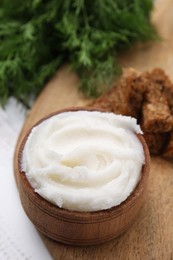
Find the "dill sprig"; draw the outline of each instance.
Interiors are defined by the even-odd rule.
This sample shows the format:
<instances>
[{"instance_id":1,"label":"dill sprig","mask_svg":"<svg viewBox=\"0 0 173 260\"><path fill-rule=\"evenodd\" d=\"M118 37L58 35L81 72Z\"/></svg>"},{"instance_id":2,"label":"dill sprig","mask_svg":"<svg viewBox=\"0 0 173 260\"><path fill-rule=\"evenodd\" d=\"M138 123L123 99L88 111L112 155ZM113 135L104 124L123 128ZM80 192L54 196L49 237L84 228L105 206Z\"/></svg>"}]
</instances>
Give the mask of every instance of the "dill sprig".
<instances>
[{"instance_id":1,"label":"dill sprig","mask_svg":"<svg viewBox=\"0 0 173 260\"><path fill-rule=\"evenodd\" d=\"M32 92L36 95L40 92L44 85L63 64L69 63L79 76L81 80L80 89L85 92L88 96L95 96L101 93L106 87L110 86L115 77L120 73L120 68L117 62L116 57L117 52L122 48L126 48L137 41L144 41L157 39L157 35L153 27L150 22L150 15L153 5L152 0L104 0L67 0L61 1L53 0L49 1L41 0L29 0L25 1L19 0L14 1L8 0L2 0L0 8L0 102L4 103L8 97L12 95L28 104L28 97Z\"/></svg>"}]
</instances>

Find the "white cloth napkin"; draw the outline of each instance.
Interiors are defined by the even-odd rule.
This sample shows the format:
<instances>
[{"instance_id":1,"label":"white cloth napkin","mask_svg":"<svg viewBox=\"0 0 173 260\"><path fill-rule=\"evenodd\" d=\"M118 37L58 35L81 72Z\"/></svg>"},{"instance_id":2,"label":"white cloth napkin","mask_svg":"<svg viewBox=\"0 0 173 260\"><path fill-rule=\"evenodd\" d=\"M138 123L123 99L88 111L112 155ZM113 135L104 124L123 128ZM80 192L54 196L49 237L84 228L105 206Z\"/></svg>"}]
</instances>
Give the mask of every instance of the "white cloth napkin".
<instances>
[{"instance_id":1,"label":"white cloth napkin","mask_svg":"<svg viewBox=\"0 0 173 260\"><path fill-rule=\"evenodd\" d=\"M13 156L16 142L24 121L26 115L26 111L22 105L16 102L15 98L10 98L4 110L0 106L0 259L4 260L8 259L17 260L29 259L36 260L47 260L52 259L35 228L26 215L21 205L18 192L15 181L14 177L13 168Z\"/></svg>"}]
</instances>

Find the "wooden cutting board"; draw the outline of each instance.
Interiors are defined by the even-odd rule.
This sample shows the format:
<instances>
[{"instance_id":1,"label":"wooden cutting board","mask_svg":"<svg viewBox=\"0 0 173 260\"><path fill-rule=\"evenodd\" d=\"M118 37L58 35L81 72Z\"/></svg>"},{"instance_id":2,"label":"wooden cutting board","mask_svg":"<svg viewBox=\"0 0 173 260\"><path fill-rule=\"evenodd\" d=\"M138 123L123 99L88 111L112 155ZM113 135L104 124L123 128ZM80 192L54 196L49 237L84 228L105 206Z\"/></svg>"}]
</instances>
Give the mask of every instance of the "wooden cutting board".
<instances>
[{"instance_id":1,"label":"wooden cutting board","mask_svg":"<svg viewBox=\"0 0 173 260\"><path fill-rule=\"evenodd\" d=\"M137 220L131 228L122 236L110 242L99 246L85 247L81 248L77 247L67 246L53 241L40 234L46 246L54 259L68 260L73 259L78 260L88 260L92 259L105 260L118 259L123 260L130 259L134 260L139 259L145 260L152 259L163 260L172 259L173 255L173 163L158 157L153 157L152 159L148 190L148 195L147 200ZM156 67L160 67L164 69L173 81L173 0L157 0L155 9L153 15L153 20L160 34L164 39L161 41L137 46L118 58L123 67L133 67L140 70L150 69ZM86 104L90 101L85 99L82 95L77 92L77 88L78 78L66 68L60 70L45 88L36 101L28 115L17 144L14 160L14 170L17 171L17 154L19 145L27 130L37 121L42 117L56 110L77 105L81 106Z\"/></svg>"}]
</instances>

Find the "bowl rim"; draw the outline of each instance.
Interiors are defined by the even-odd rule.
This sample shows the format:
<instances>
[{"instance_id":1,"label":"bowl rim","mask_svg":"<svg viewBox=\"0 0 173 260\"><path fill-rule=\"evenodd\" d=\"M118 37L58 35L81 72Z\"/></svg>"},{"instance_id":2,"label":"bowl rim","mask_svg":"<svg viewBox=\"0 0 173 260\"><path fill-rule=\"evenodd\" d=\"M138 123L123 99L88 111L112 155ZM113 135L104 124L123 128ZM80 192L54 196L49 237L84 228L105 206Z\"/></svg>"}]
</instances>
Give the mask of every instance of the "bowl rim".
<instances>
[{"instance_id":1,"label":"bowl rim","mask_svg":"<svg viewBox=\"0 0 173 260\"><path fill-rule=\"evenodd\" d=\"M55 111L43 117L38 121L28 130L23 139L19 147L18 155L17 160L18 171L20 180L19 185L22 185L29 200L31 200L34 205L39 208L46 213L54 217L68 221L72 220L74 223L79 221L84 223L90 219L90 222L94 223L98 221L104 222L108 219L114 218L115 216L119 216L125 213L128 209L132 207L143 192L148 180L150 168L150 155L148 147L144 138L141 134L136 134L143 147L145 158L145 163L142 167L142 172L141 177L137 185L130 195L120 204L107 209L95 211L77 211L61 208L45 199L35 192L28 180L25 173L21 168L21 162L23 150L26 142L33 128L51 117L59 114L64 112L87 111L96 111L100 112L109 113L102 109L96 109L85 107L71 107Z\"/></svg>"}]
</instances>

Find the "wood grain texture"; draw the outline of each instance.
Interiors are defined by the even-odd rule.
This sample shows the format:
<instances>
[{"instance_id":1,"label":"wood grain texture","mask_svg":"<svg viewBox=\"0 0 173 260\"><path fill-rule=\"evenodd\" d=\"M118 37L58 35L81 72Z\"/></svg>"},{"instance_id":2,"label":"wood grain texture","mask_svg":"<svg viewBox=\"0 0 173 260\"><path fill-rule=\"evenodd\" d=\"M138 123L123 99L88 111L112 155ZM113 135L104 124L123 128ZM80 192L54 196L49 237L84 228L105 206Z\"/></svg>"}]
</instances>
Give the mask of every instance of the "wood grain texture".
<instances>
[{"instance_id":1,"label":"wood grain texture","mask_svg":"<svg viewBox=\"0 0 173 260\"><path fill-rule=\"evenodd\" d=\"M124 260L128 259L136 260L140 259L145 260L155 259L160 260L169 260L173 259L173 163L158 157L153 157L152 160L148 191L148 198L137 220L129 230L119 238L105 244L99 246L85 247L83 248L68 246L55 242L41 235L41 236L54 259L67 260L75 259L76 260L86 260L90 259L107 260L119 259ZM153 20L157 27L160 34L163 38L161 42L156 42L144 45L137 46L128 52L124 53L119 59L121 63L124 67L133 67L142 71L156 67L160 67L164 69L173 81L173 0L155 0L156 6L153 15ZM77 93L76 86L78 80L76 76L67 72L61 71L56 76L45 89L37 100L30 113L20 136L18 144L28 128L43 116L48 114L53 111L66 107L85 104L89 102ZM15 169L16 167L16 156L15 158Z\"/></svg>"},{"instance_id":2,"label":"wood grain texture","mask_svg":"<svg viewBox=\"0 0 173 260\"><path fill-rule=\"evenodd\" d=\"M21 168L21 160L24 147L30 132L30 130L25 136L19 149L18 162L18 170L14 172L18 183L18 187L23 208L30 219L39 231L45 235L59 242L66 244L82 246L94 245L103 243L117 237L128 229L136 219L144 203L146 197L148 180L150 168L150 157L147 145L142 135L138 134L137 137L143 146L145 157L145 163L142 169L140 181L135 189L125 201L119 205L110 209L90 212L83 212L71 211L58 207L47 201L38 195L31 186L28 181L25 174ZM63 112L72 111L85 110L87 108L74 108L65 109L52 113L47 117L38 122L38 124L52 116ZM88 110L92 111L91 107Z\"/></svg>"}]
</instances>

